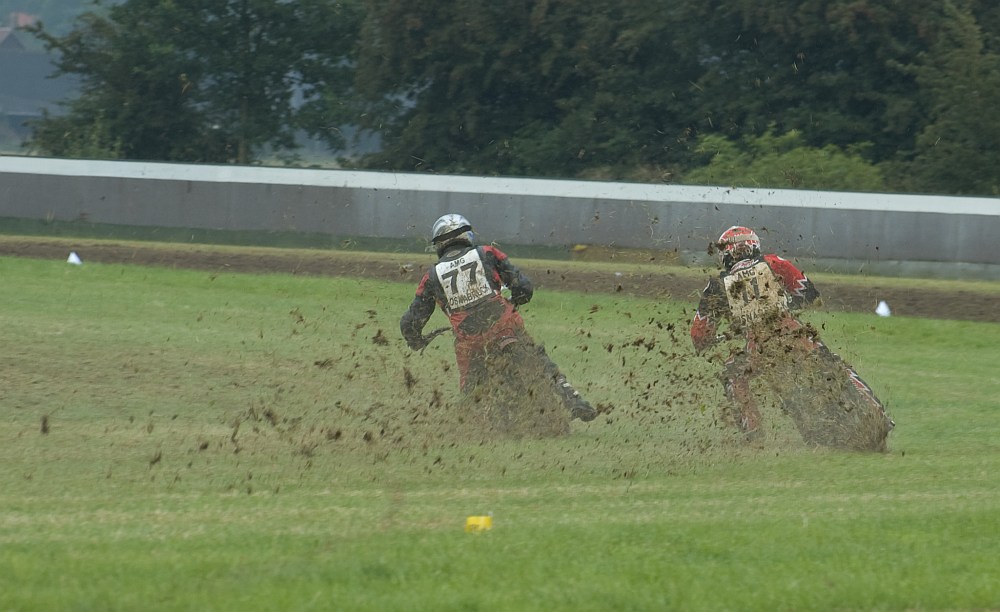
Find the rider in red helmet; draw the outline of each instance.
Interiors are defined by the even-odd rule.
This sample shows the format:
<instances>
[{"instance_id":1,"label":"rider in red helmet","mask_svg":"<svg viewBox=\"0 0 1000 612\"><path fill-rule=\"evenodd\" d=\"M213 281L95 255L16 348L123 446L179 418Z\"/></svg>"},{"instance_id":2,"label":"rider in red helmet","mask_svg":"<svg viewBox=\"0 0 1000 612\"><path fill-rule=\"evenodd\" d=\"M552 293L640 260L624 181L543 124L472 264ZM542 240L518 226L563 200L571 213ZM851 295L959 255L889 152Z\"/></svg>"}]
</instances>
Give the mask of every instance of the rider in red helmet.
<instances>
[{"instance_id":1,"label":"rider in red helmet","mask_svg":"<svg viewBox=\"0 0 1000 612\"><path fill-rule=\"evenodd\" d=\"M819 292L805 274L789 261L774 254L762 254L760 238L752 229L742 226L733 226L723 232L716 244L721 255L722 271L718 277L713 277L703 291L691 328L691 337L697 352L703 353L720 340L719 325L728 320L730 332L745 337L746 343L743 350L730 356L721 375L727 397L737 411L737 424L742 431L752 436L761 425L761 414L750 387L751 379L769 365L761 361L761 352L768 343L781 342L781 350L795 357L815 351L830 351L793 314L819 299ZM868 386L849 365L843 364L852 382L868 401L884 413L882 405Z\"/></svg>"},{"instance_id":2,"label":"rider in red helmet","mask_svg":"<svg viewBox=\"0 0 1000 612\"><path fill-rule=\"evenodd\" d=\"M400 321L401 332L411 350L421 350L428 343L421 332L436 308L440 307L449 319L455 339L454 343L462 392L471 392L478 383L490 344L508 337L517 337L521 341L534 344L524 327L524 322L516 307L528 303L533 297L533 284L508 258L506 254L494 246L476 246L471 224L463 215L446 213L432 225L432 241L439 259L422 277L411 305ZM597 410L581 397L540 346L536 346L545 364L546 373L552 380L563 403L573 418L590 421L597 417ZM500 292L505 285L510 291L510 300Z\"/></svg>"}]
</instances>

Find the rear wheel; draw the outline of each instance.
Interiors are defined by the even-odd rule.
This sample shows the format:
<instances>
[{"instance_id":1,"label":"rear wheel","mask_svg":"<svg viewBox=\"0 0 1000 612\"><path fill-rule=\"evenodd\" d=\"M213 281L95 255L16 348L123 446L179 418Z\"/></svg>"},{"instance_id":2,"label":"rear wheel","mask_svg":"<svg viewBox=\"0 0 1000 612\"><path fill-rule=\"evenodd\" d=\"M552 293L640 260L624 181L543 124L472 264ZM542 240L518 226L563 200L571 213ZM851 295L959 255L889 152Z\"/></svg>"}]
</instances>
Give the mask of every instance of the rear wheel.
<instances>
[{"instance_id":1,"label":"rear wheel","mask_svg":"<svg viewBox=\"0 0 1000 612\"><path fill-rule=\"evenodd\" d=\"M546 359L538 347L529 341L519 340L508 345L488 356L473 394L486 424L494 433L516 437L529 437L534 438L555 437L568 434L570 415L556 391L555 382L546 370Z\"/></svg>"}]
</instances>

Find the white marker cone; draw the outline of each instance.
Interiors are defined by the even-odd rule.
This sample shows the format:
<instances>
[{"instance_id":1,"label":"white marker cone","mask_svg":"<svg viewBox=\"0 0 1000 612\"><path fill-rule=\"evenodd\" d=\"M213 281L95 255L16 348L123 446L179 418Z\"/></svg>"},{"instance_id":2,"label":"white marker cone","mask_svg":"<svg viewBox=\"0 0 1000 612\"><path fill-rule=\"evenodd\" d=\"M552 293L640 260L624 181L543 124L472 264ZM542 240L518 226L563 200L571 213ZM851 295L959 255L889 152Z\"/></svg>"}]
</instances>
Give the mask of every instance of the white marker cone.
<instances>
[{"instance_id":1,"label":"white marker cone","mask_svg":"<svg viewBox=\"0 0 1000 612\"><path fill-rule=\"evenodd\" d=\"M891 311L888 305L885 301L880 301L875 311L877 315L884 317L888 317L891 315Z\"/></svg>"},{"instance_id":2,"label":"white marker cone","mask_svg":"<svg viewBox=\"0 0 1000 612\"><path fill-rule=\"evenodd\" d=\"M67 260L67 263L78 265L82 265L82 261L76 252L71 252Z\"/></svg>"}]
</instances>

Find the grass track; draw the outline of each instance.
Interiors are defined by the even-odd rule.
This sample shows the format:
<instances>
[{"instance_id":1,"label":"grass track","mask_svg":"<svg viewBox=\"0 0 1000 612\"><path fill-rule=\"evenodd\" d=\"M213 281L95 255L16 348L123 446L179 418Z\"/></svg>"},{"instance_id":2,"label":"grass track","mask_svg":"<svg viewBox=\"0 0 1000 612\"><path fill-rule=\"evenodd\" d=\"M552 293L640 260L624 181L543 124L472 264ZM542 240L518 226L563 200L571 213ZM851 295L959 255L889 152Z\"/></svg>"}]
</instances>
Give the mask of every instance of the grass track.
<instances>
[{"instance_id":1,"label":"grass track","mask_svg":"<svg viewBox=\"0 0 1000 612\"><path fill-rule=\"evenodd\" d=\"M560 440L478 440L465 429L448 342L438 341L420 358L406 351L395 327L414 287L373 281L227 274L2 258L5 295L0 315L0 563L0 609L593 610L624 609L992 609L1000 607L1000 527L1000 447L995 438L998 325L819 312L810 315L832 347L853 362L889 405L899 425L886 455L855 455L805 448L774 413L765 442L750 447L717 422L721 397L711 365L691 355L686 336L691 304L592 294L542 293L524 310L529 328L589 398L611 412ZM464 517L492 511L496 528L479 536L462 532Z\"/></svg>"}]
</instances>

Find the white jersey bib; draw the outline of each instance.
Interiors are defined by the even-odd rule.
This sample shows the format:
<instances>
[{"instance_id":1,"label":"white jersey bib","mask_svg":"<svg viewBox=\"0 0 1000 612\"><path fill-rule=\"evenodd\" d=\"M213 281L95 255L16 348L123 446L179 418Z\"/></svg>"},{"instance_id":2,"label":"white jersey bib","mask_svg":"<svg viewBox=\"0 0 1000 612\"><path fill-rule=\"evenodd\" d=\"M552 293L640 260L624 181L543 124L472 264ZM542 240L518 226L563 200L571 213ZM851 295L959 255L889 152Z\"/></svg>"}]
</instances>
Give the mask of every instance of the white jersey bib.
<instances>
[{"instance_id":1,"label":"white jersey bib","mask_svg":"<svg viewBox=\"0 0 1000 612\"><path fill-rule=\"evenodd\" d=\"M765 261L761 260L752 265L741 269L735 269L723 278L726 295L734 321L746 326L765 320L788 309L788 299L777 277Z\"/></svg>"},{"instance_id":2,"label":"white jersey bib","mask_svg":"<svg viewBox=\"0 0 1000 612\"><path fill-rule=\"evenodd\" d=\"M493 289L490 285L478 249L472 249L459 258L454 260L439 262L435 267L436 274L443 288L449 310L453 311L463 309L487 299L494 295Z\"/></svg>"}]
</instances>

